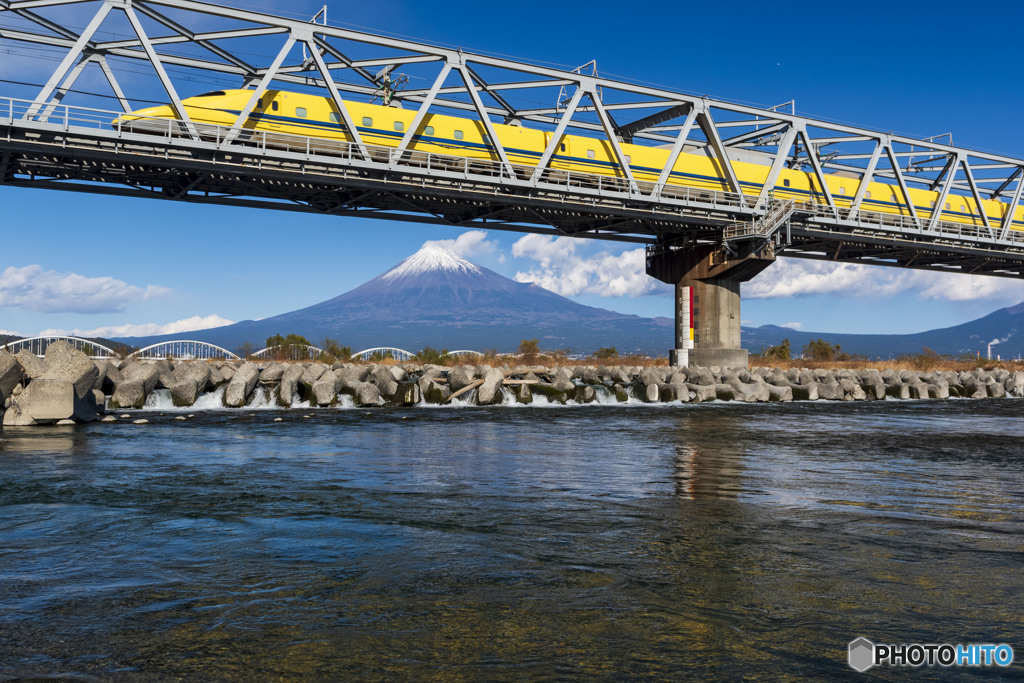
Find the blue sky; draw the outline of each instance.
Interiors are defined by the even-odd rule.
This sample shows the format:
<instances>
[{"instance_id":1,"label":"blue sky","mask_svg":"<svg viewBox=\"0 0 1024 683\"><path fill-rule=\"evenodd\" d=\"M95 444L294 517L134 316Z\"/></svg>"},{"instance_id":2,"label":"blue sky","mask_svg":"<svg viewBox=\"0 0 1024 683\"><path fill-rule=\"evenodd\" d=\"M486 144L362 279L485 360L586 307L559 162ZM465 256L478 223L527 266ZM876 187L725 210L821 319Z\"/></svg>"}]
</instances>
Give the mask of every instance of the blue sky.
<instances>
[{"instance_id":1,"label":"blue sky","mask_svg":"<svg viewBox=\"0 0 1024 683\"><path fill-rule=\"evenodd\" d=\"M329 2L330 23L388 32L429 42L572 68L596 58L599 73L764 107L795 99L797 113L920 137L952 132L956 144L1024 158L1024 141L1017 133L1024 102L1016 42L1008 37L1024 17L1019 3L991 3L981 12L942 2L838 3L672 3L662 8L627 10L623 3L556 3L406 2L383 0L372 3ZM586 304L648 316L673 314L667 289L646 279L635 246L580 240L573 242L495 231L485 233L435 226L0 187L3 245L0 260L0 329L28 335L50 330L151 333L275 315L335 296L386 270L429 241L444 241L468 258L509 277L535 280ZM957 324L1024 300L1024 283L1001 279L846 266L783 259L744 288L743 319L747 324L789 324L807 331L864 332L910 332ZM252 0L225 3L307 17L317 12L323 2ZM54 68L51 61L30 68L4 50L12 45L0 41L0 80L18 80ZM0 81L0 94L25 97L26 91Z\"/></svg>"}]
</instances>

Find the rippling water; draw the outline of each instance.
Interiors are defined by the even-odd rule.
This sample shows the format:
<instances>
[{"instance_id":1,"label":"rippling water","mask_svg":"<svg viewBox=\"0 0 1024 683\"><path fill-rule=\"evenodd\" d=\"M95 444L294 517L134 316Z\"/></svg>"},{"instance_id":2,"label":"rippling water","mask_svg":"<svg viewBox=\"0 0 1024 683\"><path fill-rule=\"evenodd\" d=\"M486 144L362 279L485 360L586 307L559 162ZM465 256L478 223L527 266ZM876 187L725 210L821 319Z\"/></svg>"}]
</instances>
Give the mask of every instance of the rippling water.
<instances>
[{"instance_id":1,"label":"rippling water","mask_svg":"<svg viewBox=\"0 0 1024 683\"><path fill-rule=\"evenodd\" d=\"M1024 401L979 401L509 408L197 411L187 422L159 410L143 411L151 425L123 423L0 431L0 677L54 675L104 679L515 679L712 677L833 678L847 675L846 645L858 635L880 642L1007 642L1023 660ZM973 673L958 669L914 671L923 678ZM895 679L899 669L872 669L876 676ZM1018 662L1008 670L981 673L1020 676Z\"/></svg>"}]
</instances>

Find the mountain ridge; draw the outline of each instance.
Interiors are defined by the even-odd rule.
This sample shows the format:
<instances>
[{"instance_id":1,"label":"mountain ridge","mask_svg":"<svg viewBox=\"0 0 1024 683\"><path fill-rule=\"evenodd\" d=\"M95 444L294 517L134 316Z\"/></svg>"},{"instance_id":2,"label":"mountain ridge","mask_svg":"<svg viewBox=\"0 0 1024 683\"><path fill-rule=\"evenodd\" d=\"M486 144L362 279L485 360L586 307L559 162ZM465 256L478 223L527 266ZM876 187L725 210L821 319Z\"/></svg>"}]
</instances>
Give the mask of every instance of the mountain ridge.
<instances>
[{"instance_id":1,"label":"mountain ridge","mask_svg":"<svg viewBox=\"0 0 1024 683\"><path fill-rule=\"evenodd\" d=\"M387 345L417 351L425 347L508 351L515 350L523 338L540 338L542 348L567 348L588 353L604 346L616 346L620 352L665 353L672 340L672 320L665 318L644 318L580 304L532 283L517 282L468 261L450 251L436 246L426 246L380 275L340 295L303 308L256 321L243 321L226 326L186 333L189 337L235 350L246 342L261 348L263 340L276 334L300 334L315 344L327 336L355 349ZM182 337L178 334L128 338L122 340L140 346Z\"/></svg>"},{"instance_id":2,"label":"mountain ridge","mask_svg":"<svg viewBox=\"0 0 1024 683\"><path fill-rule=\"evenodd\" d=\"M793 352L797 354L806 343L819 338L833 344L838 344L849 353L876 358L887 358L920 353L926 348L940 354L953 356L972 355L986 357L990 341L993 357L1018 358L1024 353L1024 311L1024 302L999 309L977 319L953 326L906 334L864 334L809 332L771 325L742 328L743 345L753 353L764 347L777 345L788 338Z\"/></svg>"}]
</instances>

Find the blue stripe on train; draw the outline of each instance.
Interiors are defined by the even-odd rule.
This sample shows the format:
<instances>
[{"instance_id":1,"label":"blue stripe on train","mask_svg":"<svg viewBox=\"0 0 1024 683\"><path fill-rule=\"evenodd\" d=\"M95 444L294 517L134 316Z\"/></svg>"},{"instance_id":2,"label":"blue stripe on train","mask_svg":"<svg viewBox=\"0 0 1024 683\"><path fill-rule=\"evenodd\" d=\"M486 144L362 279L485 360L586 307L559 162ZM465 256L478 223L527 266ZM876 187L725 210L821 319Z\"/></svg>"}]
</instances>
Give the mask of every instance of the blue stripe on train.
<instances>
[{"instance_id":1,"label":"blue stripe on train","mask_svg":"<svg viewBox=\"0 0 1024 683\"><path fill-rule=\"evenodd\" d=\"M276 115L263 112L251 114L249 119L292 125L300 127L344 133L344 124ZM487 144L432 136L414 135L412 141L452 148L486 152L492 152L494 148ZM594 167L606 170L617 170L620 165L616 162L554 154L552 160L587 167ZM709 176L678 171L672 171L669 178L695 180L726 185L719 176ZM362 134L391 139L402 139L404 132L356 126L357 130ZM809 196L816 200L824 198L824 194L814 190L805 190L777 185L775 191ZM896 209L901 211L907 206L899 202L893 202L876 199L864 198L862 204ZM543 154L532 150L505 147L507 154L539 159ZM975 221L981 215L946 209L941 214ZM661 169L630 164L631 171L660 175ZM741 180L741 186L760 192L764 184ZM915 206L916 211L932 214L932 207ZM239 115L241 110L220 109L225 113ZM1024 226L1024 220L1014 220L1010 224ZM1000 222L1002 218L989 216L990 222Z\"/></svg>"}]
</instances>

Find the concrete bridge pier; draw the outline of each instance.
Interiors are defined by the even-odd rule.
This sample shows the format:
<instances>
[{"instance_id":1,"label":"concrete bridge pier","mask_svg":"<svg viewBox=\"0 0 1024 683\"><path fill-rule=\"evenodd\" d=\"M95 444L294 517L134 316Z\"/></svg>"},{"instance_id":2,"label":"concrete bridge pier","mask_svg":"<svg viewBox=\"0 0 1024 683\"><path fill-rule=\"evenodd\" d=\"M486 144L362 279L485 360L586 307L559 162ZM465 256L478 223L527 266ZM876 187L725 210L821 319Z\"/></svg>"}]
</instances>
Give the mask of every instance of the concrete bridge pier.
<instances>
[{"instance_id":1,"label":"concrete bridge pier","mask_svg":"<svg viewBox=\"0 0 1024 683\"><path fill-rule=\"evenodd\" d=\"M653 246L648 248L646 268L649 275L676 287L676 348L670 356L671 365L681 365L680 350L685 348L683 341L689 337L689 321L686 316L685 287L692 287L692 321L694 332L694 347L688 358L692 365L743 368L748 367L748 351L741 348L740 284L751 279L774 262L775 252L772 243L760 240L747 240L730 243L697 243L680 246Z\"/></svg>"}]
</instances>

